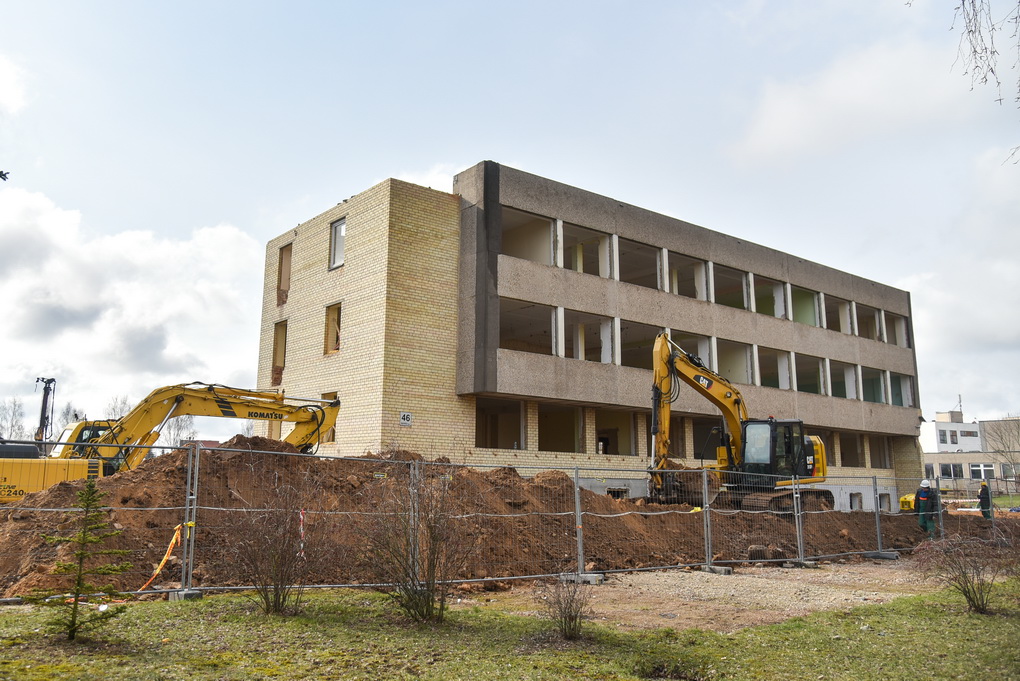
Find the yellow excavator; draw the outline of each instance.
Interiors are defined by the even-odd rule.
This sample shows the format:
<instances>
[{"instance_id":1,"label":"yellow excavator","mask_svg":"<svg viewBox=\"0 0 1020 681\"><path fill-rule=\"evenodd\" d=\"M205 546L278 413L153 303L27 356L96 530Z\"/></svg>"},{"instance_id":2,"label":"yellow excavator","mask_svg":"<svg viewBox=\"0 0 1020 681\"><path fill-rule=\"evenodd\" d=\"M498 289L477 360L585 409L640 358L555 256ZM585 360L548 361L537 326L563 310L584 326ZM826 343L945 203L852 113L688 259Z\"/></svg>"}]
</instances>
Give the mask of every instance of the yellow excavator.
<instances>
[{"instance_id":1,"label":"yellow excavator","mask_svg":"<svg viewBox=\"0 0 1020 681\"><path fill-rule=\"evenodd\" d=\"M169 418L187 415L260 420L294 423L294 428L284 439L302 452L310 452L317 446L322 434L334 427L340 406L338 401L331 401L285 398L282 392L238 389L216 384L192 383L157 388L119 420L84 421L68 425L48 456L26 456L20 452L12 455L18 458L0 458L0 504L9 504L32 492L39 491L61 481L103 477L135 467L145 459Z\"/></svg>"},{"instance_id":2,"label":"yellow excavator","mask_svg":"<svg viewBox=\"0 0 1020 681\"><path fill-rule=\"evenodd\" d=\"M653 349L653 399L651 432L654 438L654 465L651 472L649 497L660 503L685 503L700 507L708 504L745 510L793 511L795 480L803 508L813 510L832 509L835 499L829 490L803 486L826 481L826 459L824 445L819 437L804 435L803 423L799 420L751 419L739 390L725 378L708 369L700 358L684 350L663 333L657 337ZM681 384L687 384L721 410L725 426L721 431L715 462L701 467L710 469L707 488L701 477L678 472L670 458L670 405L678 397Z\"/></svg>"}]
</instances>

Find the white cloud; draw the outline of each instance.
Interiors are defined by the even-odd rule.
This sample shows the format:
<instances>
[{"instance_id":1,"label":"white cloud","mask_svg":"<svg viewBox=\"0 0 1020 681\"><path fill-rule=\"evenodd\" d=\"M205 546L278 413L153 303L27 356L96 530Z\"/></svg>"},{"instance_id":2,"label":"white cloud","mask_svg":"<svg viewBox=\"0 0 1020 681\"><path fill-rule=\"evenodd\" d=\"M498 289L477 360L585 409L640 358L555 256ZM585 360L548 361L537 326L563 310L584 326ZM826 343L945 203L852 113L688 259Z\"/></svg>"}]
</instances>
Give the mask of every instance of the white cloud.
<instances>
[{"instance_id":1,"label":"white cloud","mask_svg":"<svg viewBox=\"0 0 1020 681\"><path fill-rule=\"evenodd\" d=\"M96 419L113 396L127 395L133 403L161 385L196 381L254 386L262 285L262 245L232 225L205 226L169 239L141 230L92 237L80 229L81 215L60 208L44 195L15 188L0 189L0 296L6 303L6 323L0 327L0 397L19 396L31 414L40 397L32 395L36 376L56 377L58 408L69 400Z\"/></svg>"},{"instance_id":2,"label":"white cloud","mask_svg":"<svg viewBox=\"0 0 1020 681\"><path fill-rule=\"evenodd\" d=\"M1020 409L1016 386L1020 384L1020 314L1020 270L1016 265L1020 247L1020 233L1014 226L1020 223L1020 197L1015 190L1017 166L1002 163L1007 151L999 147L978 156L971 171L971 185L960 188L970 197L965 211L952 221L951 232L930 236L937 245L929 250L925 269L896 283L912 293L922 405L926 414L949 410L962 395L967 418L994 418Z\"/></svg>"},{"instance_id":3,"label":"white cloud","mask_svg":"<svg viewBox=\"0 0 1020 681\"><path fill-rule=\"evenodd\" d=\"M767 80L743 136L727 152L739 162L773 162L779 159L809 155L821 155L852 146L871 137L882 137L929 129L937 122L962 120L975 105L974 100L948 70L955 57L951 49L912 42L893 45L878 44L840 58L814 73L794 80Z\"/></svg>"},{"instance_id":4,"label":"white cloud","mask_svg":"<svg viewBox=\"0 0 1020 681\"><path fill-rule=\"evenodd\" d=\"M18 113L27 103L27 95L25 79L26 75L25 71L4 55L0 55L0 113L5 113L12 116Z\"/></svg>"}]
</instances>

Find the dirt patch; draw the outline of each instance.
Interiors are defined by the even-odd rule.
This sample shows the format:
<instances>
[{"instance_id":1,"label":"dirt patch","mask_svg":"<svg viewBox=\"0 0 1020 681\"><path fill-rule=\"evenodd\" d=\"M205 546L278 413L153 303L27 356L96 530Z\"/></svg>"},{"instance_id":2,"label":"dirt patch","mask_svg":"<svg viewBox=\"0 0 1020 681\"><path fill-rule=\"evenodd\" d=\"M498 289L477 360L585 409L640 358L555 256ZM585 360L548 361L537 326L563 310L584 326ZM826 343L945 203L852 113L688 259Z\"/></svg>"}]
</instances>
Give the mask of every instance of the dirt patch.
<instances>
[{"instance_id":1,"label":"dirt patch","mask_svg":"<svg viewBox=\"0 0 1020 681\"><path fill-rule=\"evenodd\" d=\"M816 611L845 610L863 604L887 602L899 596L930 592L938 587L918 574L912 560L908 558L896 561L850 561L823 563L817 568L741 567L731 575L717 575L694 570L677 570L612 574L604 584L593 587L591 621L628 630L667 628L679 630L694 628L730 633L742 628L775 623ZM529 583L513 584L506 592L464 595L453 607L487 607L536 616L542 614L535 599L541 588Z\"/></svg>"},{"instance_id":2,"label":"dirt patch","mask_svg":"<svg viewBox=\"0 0 1020 681\"><path fill-rule=\"evenodd\" d=\"M259 508L283 485L306 491L298 510L307 512L307 530L316 547L343 556L311 577L319 584L360 583L371 578L372 570L364 551L364 520L382 507L387 496L408 488L411 461L423 461L415 452L395 451L353 459L320 459L298 455L274 456L258 452L295 453L290 445L272 439L236 437L223 446L236 451L203 451L200 458L199 516L196 528L194 586L237 585L230 520L242 509ZM421 466L421 476L446 479L451 486L450 511L470 526L468 541L479 548L462 577L475 579L551 574L573 569L577 548L573 479L554 470L524 480L512 467L486 471L440 466ZM581 489L585 570L610 571L705 562L703 515L687 505L658 505L636 500L622 500ZM138 589L164 554L174 527L181 523L188 453L176 450L97 482L112 509L109 522L123 533L109 541L110 547L132 550L131 561L141 569L117 585L121 589ZM60 483L44 491L26 496L17 510L0 510L0 593L8 597L53 584L49 572L59 552L40 538L66 528L63 514L46 510L72 507L83 481ZM739 562L759 559L748 552L755 545L765 558L788 559L797 556L797 528L790 515L715 512L712 517L712 560ZM807 556L834 556L875 548L876 523L874 513L807 513L801 526ZM913 515L882 515L883 548L914 547L924 539ZM991 524L976 516L952 516L957 531L976 536L986 535ZM158 586L174 587L169 567ZM179 548L171 557L171 569L180 554Z\"/></svg>"}]
</instances>

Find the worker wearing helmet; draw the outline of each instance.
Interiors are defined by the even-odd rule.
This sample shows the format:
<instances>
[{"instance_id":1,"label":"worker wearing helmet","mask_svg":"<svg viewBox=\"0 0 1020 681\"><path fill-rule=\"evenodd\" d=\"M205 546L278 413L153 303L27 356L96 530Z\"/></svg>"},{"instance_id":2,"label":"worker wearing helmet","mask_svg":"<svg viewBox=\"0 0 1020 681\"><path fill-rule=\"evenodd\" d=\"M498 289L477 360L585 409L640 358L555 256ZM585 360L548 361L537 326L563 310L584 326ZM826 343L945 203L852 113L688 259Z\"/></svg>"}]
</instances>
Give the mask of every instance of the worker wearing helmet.
<instances>
[{"instance_id":1,"label":"worker wearing helmet","mask_svg":"<svg viewBox=\"0 0 1020 681\"><path fill-rule=\"evenodd\" d=\"M978 504L983 517L987 519L992 519L992 512L990 494L989 488L986 481L981 481L978 496Z\"/></svg>"},{"instance_id":2,"label":"worker wearing helmet","mask_svg":"<svg viewBox=\"0 0 1020 681\"><path fill-rule=\"evenodd\" d=\"M915 495L915 502L914 506L918 516L918 523L922 530L927 533L929 539L934 539L935 535L935 520L934 515L936 511L937 495L934 489L932 488L929 480L925 479L921 481L920 486Z\"/></svg>"}]
</instances>

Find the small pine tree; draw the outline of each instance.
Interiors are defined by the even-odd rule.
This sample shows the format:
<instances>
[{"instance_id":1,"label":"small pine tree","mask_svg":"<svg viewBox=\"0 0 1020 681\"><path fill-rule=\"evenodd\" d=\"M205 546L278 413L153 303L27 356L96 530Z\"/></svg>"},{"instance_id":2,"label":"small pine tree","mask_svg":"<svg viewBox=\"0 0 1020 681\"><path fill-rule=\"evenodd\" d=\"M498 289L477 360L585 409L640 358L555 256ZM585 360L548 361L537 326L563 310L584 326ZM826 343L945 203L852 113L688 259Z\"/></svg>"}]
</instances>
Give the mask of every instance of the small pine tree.
<instances>
[{"instance_id":1,"label":"small pine tree","mask_svg":"<svg viewBox=\"0 0 1020 681\"><path fill-rule=\"evenodd\" d=\"M52 629L63 634L72 641L83 631L95 628L123 613L126 607L122 605L111 607L104 604L93 610L83 608L83 600L96 594L103 594L110 599L119 595L112 585L98 587L87 581L91 576L120 574L133 566L129 563L115 563L96 561L99 557L127 554L127 550L98 548L108 538L120 534L120 530L107 530L108 524L104 518L107 510L100 505L106 494L98 489L94 480L87 480L84 488L77 493L76 511L70 512L69 517L76 529L70 536L42 535L45 541L52 544L69 544L74 546L72 553L73 560L68 562L56 561L52 573L71 577L70 591L52 590L36 594L32 601L59 609L59 613L48 622Z\"/></svg>"}]
</instances>

